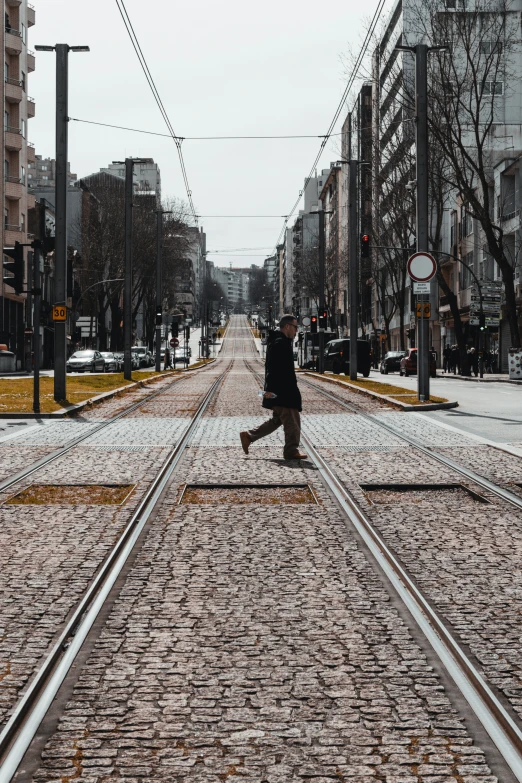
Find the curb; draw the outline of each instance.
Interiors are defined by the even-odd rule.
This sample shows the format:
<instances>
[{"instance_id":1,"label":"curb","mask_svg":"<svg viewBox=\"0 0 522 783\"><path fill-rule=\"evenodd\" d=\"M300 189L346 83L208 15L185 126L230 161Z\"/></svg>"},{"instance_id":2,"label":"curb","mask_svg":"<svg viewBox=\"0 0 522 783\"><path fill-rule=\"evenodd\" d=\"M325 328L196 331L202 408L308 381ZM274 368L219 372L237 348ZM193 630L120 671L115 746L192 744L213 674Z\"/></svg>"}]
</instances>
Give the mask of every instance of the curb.
<instances>
[{"instance_id":1,"label":"curb","mask_svg":"<svg viewBox=\"0 0 522 783\"><path fill-rule=\"evenodd\" d=\"M77 404L69 406L59 411L53 412L36 414L28 412L12 413L0 413L0 420L5 419L62 419L70 415L78 412L89 406L93 406L116 396L122 395L134 389L148 385L162 378L167 378L172 376L176 373L174 371L163 375L136 381L126 386L121 387L108 391ZM198 367L181 370L181 372L193 372L202 369L215 360L215 359L210 360L212 361Z\"/></svg>"},{"instance_id":2,"label":"curb","mask_svg":"<svg viewBox=\"0 0 522 783\"><path fill-rule=\"evenodd\" d=\"M500 383L514 385L522 385L522 380L511 379L507 378L489 378L485 377L481 378L465 376L456 375L450 374L440 375L436 376L443 379L458 380L469 382L482 383Z\"/></svg>"},{"instance_id":3,"label":"curb","mask_svg":"<svg viewBox=\"0 0 522 783\"><path fill-rule=\"evenodd\" d=\"M412 405L398 401L388 396L380 394L376 392L356 386L346 381L342 381L322 376L305 371L304 375L308 375L315 378L319 377L327 382L348 387L352 390L358 392L387 403L405 412L414 412L440 410L455 408L459 406L458 401L450 401L442 403L431 403L423 405Z\"/></svg>"}]
</instances>

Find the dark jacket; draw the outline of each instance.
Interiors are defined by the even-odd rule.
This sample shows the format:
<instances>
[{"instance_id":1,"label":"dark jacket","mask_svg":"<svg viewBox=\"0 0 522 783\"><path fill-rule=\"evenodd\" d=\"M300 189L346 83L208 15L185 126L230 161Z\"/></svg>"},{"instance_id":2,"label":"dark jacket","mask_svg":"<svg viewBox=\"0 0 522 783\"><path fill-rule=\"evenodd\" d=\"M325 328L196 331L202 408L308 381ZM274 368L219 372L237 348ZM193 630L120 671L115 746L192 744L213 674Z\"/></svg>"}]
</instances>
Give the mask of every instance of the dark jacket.
<instances>
[{"instance_id":1,"label":"dark jacket","mask_svg":"<svg viewBox=\"0 0 522 783\"><path fill-rule=\"evenodd\" d=\"M301 395L298 386L294 367L293 348L293 341L285 336L280 330L270 335L267 346L265 373L265 383L264 390L275 393L277 397L272 400L263 399L263 407L271 409L275 406L280 406L302 410Z\"/></svg>"}]
</instances>

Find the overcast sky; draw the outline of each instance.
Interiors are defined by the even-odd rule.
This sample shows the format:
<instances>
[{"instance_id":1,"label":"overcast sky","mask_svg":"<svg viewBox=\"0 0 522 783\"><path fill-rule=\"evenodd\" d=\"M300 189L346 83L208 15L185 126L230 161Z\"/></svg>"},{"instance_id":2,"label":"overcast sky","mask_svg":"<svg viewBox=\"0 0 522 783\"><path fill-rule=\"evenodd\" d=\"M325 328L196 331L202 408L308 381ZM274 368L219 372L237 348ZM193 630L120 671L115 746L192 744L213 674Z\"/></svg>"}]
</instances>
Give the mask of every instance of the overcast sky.
<instances>
[{"instance_id":1,"label":"overcast sky","mask_svg":"<svg viewBox=\"0 0 522 783\"><path fill-rule=\"evenodd\" d=\"M126 7L176 134L183 136L283 134L325 134L345 86L346 74L341 59L350 46L358 50L368 17L372 16L378 1L331 0L324 4L309 0L266 0L256 3L239 0L176 2L169 0L126 0ZM232 255L208 255L219 266L260 264L276 243L283 221L280 217L242 219L205 217L213 215L284 215L289 212L319 149L320 139L184 141L183 150L194 202L207 236L208 250L232 250ZM73 117L159 132L167 131L124 27L115 0L31 0L36 8L36 24L29 32L29 48L42 44L90 45L90 54L70 53L69 114ZM72 122L69 135L69 161L80 178L126 156L153 157L161 169L163 197L184 197L185 193L173 140ZM54 157L55 55L37 52L35 73L30 75L28 91L36 100L36 118L30 121L29 136L42 156ZM327 144L322 163L323 168L339 156L337 138ZM257 248L242 253L234 248Z\"/></svg>"}]
</instances>

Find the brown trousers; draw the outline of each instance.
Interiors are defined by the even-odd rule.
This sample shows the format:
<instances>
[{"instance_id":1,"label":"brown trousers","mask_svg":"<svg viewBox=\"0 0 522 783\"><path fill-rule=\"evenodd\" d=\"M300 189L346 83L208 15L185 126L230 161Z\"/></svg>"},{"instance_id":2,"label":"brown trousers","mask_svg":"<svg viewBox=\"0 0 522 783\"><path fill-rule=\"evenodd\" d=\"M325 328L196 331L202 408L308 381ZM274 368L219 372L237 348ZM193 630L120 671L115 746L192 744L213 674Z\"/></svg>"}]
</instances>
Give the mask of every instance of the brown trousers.
<instances>
[{"instance_id":1,"label":"brown trousers","mask_svg":"<svg viewBox=\"0 0 522 783\"><path fill-rule=\"evenodd\" d=\"M256 428L247 433L253 442L268 435L269 435L281 426L284 428L285 439L285 443L283 455L285 459L291 459L299 452L300 432L301 434L300 414L297 409L280 406L274 406L272 418L267 420Z\"/></svg>"}]
</instances>

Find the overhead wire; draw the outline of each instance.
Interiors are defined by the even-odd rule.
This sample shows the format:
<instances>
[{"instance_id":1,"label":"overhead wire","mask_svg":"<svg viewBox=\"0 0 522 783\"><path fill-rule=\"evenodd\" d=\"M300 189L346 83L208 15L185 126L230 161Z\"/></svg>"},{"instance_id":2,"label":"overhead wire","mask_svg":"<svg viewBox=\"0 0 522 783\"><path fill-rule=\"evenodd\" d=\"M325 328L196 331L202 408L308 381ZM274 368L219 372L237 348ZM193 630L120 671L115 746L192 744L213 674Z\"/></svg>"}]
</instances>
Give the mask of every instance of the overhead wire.
<instances>
[{"instance_id":1,"label":"overhead wire","mask_svg":"<svg viewBox=\"0 0 522 783\"><path fill-rule=\"evenodd\" d=\"M132 44L160 112L175 143L177 150L183 178L189 204L195 220L196 225L198 220L192 198L192 192L189 184L187 172L182 151L180 138L176 135L167 113L160 96L135 32L124 2L124 0L115 0L117 6Z\"/></svg>"},{"instance_id":2,"label":"overhead wire","mask_svg":"<svg viewBox=\"0 0 522 783\"><path fill-rule=\"evenodd\" d=\"M304 185L283 225L277 241L276 246L280 244L289 219L294 213L298 206L305 190L312 178L325 147L328 140L333 134L333 130L343 109L369 44L372 35L381 15L386 0L379 0L378 4L364 40L355 64L352 73L337 107L327 132L324 136L318 152L310 170L310 174L306 177Z\"/></svg>"}]
</instances>

